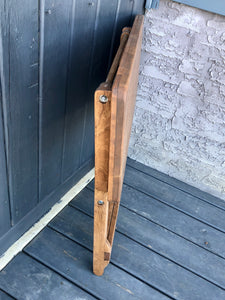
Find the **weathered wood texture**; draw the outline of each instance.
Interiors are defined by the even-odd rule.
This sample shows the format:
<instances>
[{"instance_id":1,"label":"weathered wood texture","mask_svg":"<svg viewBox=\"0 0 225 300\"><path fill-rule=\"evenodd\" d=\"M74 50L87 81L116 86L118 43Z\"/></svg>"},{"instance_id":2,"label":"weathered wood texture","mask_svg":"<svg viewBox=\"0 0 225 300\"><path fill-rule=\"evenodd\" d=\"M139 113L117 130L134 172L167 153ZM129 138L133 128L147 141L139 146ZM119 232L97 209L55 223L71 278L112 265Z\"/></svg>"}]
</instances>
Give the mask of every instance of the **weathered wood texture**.
<instances>
[{"instance_id":1,"label":"weathered wood texture","mask_svg":"<svg viewBox=\"0 0 225 300\"><path fill-rule=\"evenodd\" d=\"M121 36L120 45L106 80L95 92L95 211L93 268L95 275L102 275L105 267L109 263L120 199L126 162L128 146L135 104L141 48L143 24L143 16L139 15L135 19L131 32L129 28L124 28ZM105 97L106 103L101 102L101 97Z\"/></svg>"},{"instance_id":2,"label":"weathered wood texture","mask_svg":"<svg viewBox=\"0 0 225 300\"><path fill-rule=\"evenodd\" d=\"M0 236L2 236L10 227L11 226L10 221L10 211L8 193L8 181L6 165L6 161L5 142L4 132L3 121L3 117L2 100L2 96L1 83L0 85Z\"/></svg>"},{"instance_id":3,"label":"weathered wood texture","mask_svg":"<svg viewBox=\"0 0 225 300\"><path fill-rule=\"evenodd\" d=\"M133 1L73 0L64 1L54 0L27 0L23 1L4 0L0 2L0 60L1 82L0 119L0 164L1 169L0 182L1 186L0 195L0 253L4 250L35 221L58 199L57 194L61 193L79 178L79 174L91 167L94 154L94 139L93 94L99 83L105 78L110 61L109 52L113 58L116 39L121 27L131 23L135 13L142 13L144 1Z\"/></svg>"},{"instance_id":4,"label":"weathered wood texture","mask_svg":"<svg viewBox=\"0 0 225 300\"><path fill-rule=\"evenodd\" d=\"M62 300L67 299L85 299L83 300L91 299L95 299L90 295L82 290L78 287L67 280L42 264L34 260L30 257L23 253L19 253L16 257L14 261L8 265L7 270L1 278L1 288L6 291L17 299L30 299L35 300L44 299L58 299ZM19 272L16 272L16 279L15 274L14 264L16 264ZM0 299L3 300L6 298L1 298L1 293L0 295ZM13 285L12 282L12 277L13 279Z\"/></svg>"},{"instance_id":5,"label":"weathered wood texture","mask_svg":"<svg viewBox=\"0 0 225 300\"><path fill-rule=\"evenodd\" d=\"M136 18L126 46L122 58L113 84L112 91L111 120L110 138L109 161L109 170L108 193L109 202L113 203L111 219L108 234L108 239L111 245L112 244L114 235L118 210L122 188L127 156L130 135L136 98L138 79L140 58L142 39L143 24L144 16L138 16Z\"/></svg>"},{"instance_id":6,"label":"weathered wood texture","mask_svg":"<svg viewBox=\"0 0 225 300\"><path fill-rule=\"evenodd\" d=\"M194 198L196 202L195 211L205 203L205 207L209 212L213 207L225 215L224 209L218 207L220 200L148 167L128 159L114 244L111 262L101 277L95 276L92 272L93 222L94 208L94 182L92 182L73 199L68 206L55 217L48 225L0 274L0 298L5 292L17 299L71 299L76 298L88 299L92 296L98 299L129 299L158 300L164 299L225 300L225 262L224 255L225 233L216 228L220 227L219 219L209 220L210 225L205 225L206 217L205 210L199 210L197 215L189 216L193 201L187 203L185 195ZM176 198L173 205L166 199L172 190ZM179 210L177 199L184 205ZM143 191L140 183L143 179Z\"/></svg>"}]
</instances>

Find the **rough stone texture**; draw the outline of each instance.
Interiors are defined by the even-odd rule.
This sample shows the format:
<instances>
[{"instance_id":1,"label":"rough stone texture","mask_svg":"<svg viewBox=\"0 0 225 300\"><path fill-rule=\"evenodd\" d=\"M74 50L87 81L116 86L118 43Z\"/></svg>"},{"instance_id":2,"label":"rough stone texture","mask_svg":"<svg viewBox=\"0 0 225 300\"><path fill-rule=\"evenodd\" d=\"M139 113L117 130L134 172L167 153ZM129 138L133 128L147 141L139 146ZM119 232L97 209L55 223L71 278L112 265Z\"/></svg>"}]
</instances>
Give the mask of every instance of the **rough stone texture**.
<instances>
[{"instance_id":1,"label":"rough stone texture","mask_svg":"<svg viewBox=\"0 0 225 300\"><path fill-rule=\"evenodd\" d=\"M152 10L146 14L137 101L128 155L132 158L219 197L225 199L225 17L183 5L167 0L161 0L159 10Z\"/></svg>"}]
</instances>

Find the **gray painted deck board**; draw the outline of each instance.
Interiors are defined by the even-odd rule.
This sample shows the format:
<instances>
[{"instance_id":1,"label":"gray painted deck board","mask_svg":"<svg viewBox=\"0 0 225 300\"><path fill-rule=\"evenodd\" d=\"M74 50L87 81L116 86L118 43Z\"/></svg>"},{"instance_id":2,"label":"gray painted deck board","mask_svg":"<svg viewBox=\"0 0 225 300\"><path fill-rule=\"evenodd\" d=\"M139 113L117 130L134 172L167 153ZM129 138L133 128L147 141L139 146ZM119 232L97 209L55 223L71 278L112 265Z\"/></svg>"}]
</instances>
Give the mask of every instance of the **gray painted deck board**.
<instances>
[{"instance_id":1,"label":"gray painted deck board","mask_svg":"<svg viewBox=\"0 0 225 300\"><path fill-rule=\"evenodd\" d=\"M128 209L121 205L117 225L117 231L139 242L144 246L149 248L180 265L216 284L225 289L225 260L211 253L207 250L200 247L155 223L151 222L147 219L140 216L133 211ZM80 194L80 195L73 200L70 205L92 216L93 216L93 203L94 193L84 189ZM70 224L73 228L74 219L79 218L75 215L79 214L72 211L68 207L50 224L52 225L56 224L57 228L61 226L63 228L62 222ZM225 237L223 240L223 246L225 243ZM189 257L190 252L192 255ZM58 223L61 224L57 226Z\"/></svg>"},{"instance_id":2,"label":"gray painted deck board","mask_svg":"<svg viewBox=\"0 0 225 300\"><path fill-rule=\"evenodd\" d=\"M166 183L160 185L161 181L155 178L133 168L127 166L125 178L124 182L130 186L147 194L195 218L221 231L225 232L225 224L224 211L204 201L193 196Z\"/></svg>"},{"instance_id":3,"label":"gray painted deck board","mask_svg":"<svg viewBox=\"0 0 225 300\"><path fill-rule=\"evenodd\" d=\"M48 287L60 278L66 282L65 286L74 285L75 291L81 287L81 291L100 299L211 299L225 299L225 252L224 248L225 240L225 233L215 227L223 225L211 217L210 222L206 219L210 214L210 208L214 212L219 210L218 218L225 217L225 211L210 203L210 196L204 201L204 194L196 196L191 191L191 187L180 184L176 187L176 180L149 168L139 165L136 169L135 162L128 160L128 164L118 221L111 262L107 268L103 277L98 277L92 274L93 206L93 182L78 194L64 210L50 222L48 226L24 249L23 253L18 256L3 270L11 274L10 279L16 282L22 282L21 286L24 291L29 294L27 287L30 283L24 283L20 276L16 277L13 273L25 260L29 261L21 276L31 273L31 287L30 296L40 284L39 280L34 286L34 268L44 268L45 272L53 273L52 277L42 295L42 299L52 299L45 296L49 294ZM0 288L16 298L18 296L12 293L12 288L0 273ZM204 203L204 209L199 214L189 213L194 202L197 208ZM183 202L178 199L187 199L186 205L180 208ZM150 195L154 190L154 198ZM161 191L163 191L163 202ZM212 225L207 225L208 221Z\"/></svg>"},{"instance_id":4,"label":"gray painted deck board","mask_svg":"<svg viewBox=\"0 0 225 300\"><path fill-rule=\"evenodd\" d=\"M39 299L48 300L52 299L53 300L60 299L64 300L79 299L95 299L90 295L85 292L81 289L64 278L47 267L38 262L27 255L21 252L7 267L0 275L0 286L3 290L7 290L11 295L17 299L26 300L26 299L39 300Z\"/></svg>"},{"instance_id":5,"label":"gray painted deck board","mask_svg":"<svg viewBox=\"0 0 225 300\"><path fill-rule=\"evenodd\" d=\"M151 294L153 299L161 299L157 298L160 294L155 291L156 297L154 295L154 291L145 286L142 282L111 264L102 277L98 277L92 274L92 252L62 235L49 228L45 228L42 232L39 237L34 240L30 245L25 248L25 252L47 265L56 270L65 277L78 284L99 298L104 299L122 299L126 300L129 296L129 299L138 299L135 295L139 295L139 299L142 297L147 300L149 295ZM88 241L90 242L90 237L88 237Z\"/></svg>"},{"instance_id":6,"label":"gray painted deck board","mask_svg":"<svg viewBox=\"0 0 225 300\"><path fill-rule=\"evenodd\" d=\"M0 300L9 300L16 299L12 297L7 294L1 290L0 291Z\"/></svg>"},{"instance_id":7,"label":"gray painted deck board","mask_svg":"<svg viewBox=\"0 0 225 300\"><path fill-rule=\"evenodd\" d=\"M190 299L190 289L192 292L193 299L210 299L215 295L216 299L221 297L225 297L225 291L206 281L169 260L155 252L143 246L120 233L117 231L115 238L112 256L112 263L121 268L129 273L134 274L137 278L154 287L160 289L165 293L171 297L186 299ZM78 212L71 218L68 217L73 213L69 212L63 222L61 221L59 225L55 224L50 225L51 227L56 229L61 233L91 250L92 248L92 233L93 221L91 217ZM75 222L72 222L73 219L78 220L79 225L75 226ZM68 218L68 222L64 221ZM185 288L183 285L185 281ZM143 230L146 227L142 227ZM28 252L30 252L28 246Z\"/></svg>"},{"instance_id":8,"label":"gray painted deck board","mask_svg":"<svg viewBox=\"0 0 225 300\"><path fill-rule=\"evenodd\" d=\"M225 236L223 232L219 231L192 217L170 206L165 202L159 201L146 194L136 190L128 185L124 184L122 195L122 200L121 205L131 210L155 223L200 246L224 258L225 258ZM94 184L92 181L88 186L93 191ZM141 201L137 201L137 199L141 199Z\"/></svg>"},{"instance_id":9,"label":"gray painted deck board","mask_svg":"<svg viewBox=\"0 0 225 300\"><path fill-rule=\"evenodd\" d=\"M179 189L200 199L212 205L216 206L225 210L225 201L212 195L202 191L199 189L189 185L179 180L169 176L148 166L146 166L136 161L129 158L127 160L127 164L131 167L158 179L165 183L166 183Z\"/></svg>"}]
</instances>

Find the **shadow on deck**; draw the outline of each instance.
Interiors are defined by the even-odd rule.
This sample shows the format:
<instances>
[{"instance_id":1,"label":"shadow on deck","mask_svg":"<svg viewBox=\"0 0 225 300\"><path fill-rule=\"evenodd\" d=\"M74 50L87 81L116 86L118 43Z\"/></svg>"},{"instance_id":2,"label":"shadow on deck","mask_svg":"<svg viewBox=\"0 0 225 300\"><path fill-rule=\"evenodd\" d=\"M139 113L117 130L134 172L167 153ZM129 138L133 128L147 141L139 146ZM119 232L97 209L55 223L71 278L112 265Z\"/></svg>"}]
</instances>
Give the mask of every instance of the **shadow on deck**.
<instances>
[{"instance_id":1,"label":"shadow on deck","mask_svg":"<svg viewBox=\"0 0 225 300\"><path fill-rule=\"evenodd\" d=\"M225 202L143 165L128 159L127 167L111 262L105 271L104 276L98 277L92 274L92 244L94 183L92 182L25 248L23 252L16 256L0 274L0 299L57 299L130 299L211 299L225 299Z\"/></svg>"}]
</instances>

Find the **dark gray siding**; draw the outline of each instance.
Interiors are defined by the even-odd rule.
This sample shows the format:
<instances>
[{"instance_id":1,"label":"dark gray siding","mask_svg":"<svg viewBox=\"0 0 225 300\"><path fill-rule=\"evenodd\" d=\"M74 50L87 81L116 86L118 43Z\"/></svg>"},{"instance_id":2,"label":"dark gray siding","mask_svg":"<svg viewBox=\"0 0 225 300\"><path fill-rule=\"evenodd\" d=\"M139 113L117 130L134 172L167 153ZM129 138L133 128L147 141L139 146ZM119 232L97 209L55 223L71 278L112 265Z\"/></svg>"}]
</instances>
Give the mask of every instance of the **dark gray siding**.
<instances>
[{"instance_id":1,"label":"dark gray siding","mask_svg":"<svg viewBox=\"0 0 225 300\"><path fill-rule=\"evenodd\" d=\"M5 141L4 138L3 117L2 108L2 97L1 84L0 87L0 236L2 236L6 231L10 229L11 224L10 223L10 211L9 207L8 188L8 182L6 164Z\"/></svg>"},{"instance_id":2,"label":"dark gray siding","mask_svg":"<svg viewBox=\"0 0 225 300\"><path fill-rule=\"evenodd\" d=\"M0 104L0 222L0 253L6 248L48 210L50 206L86 172L93 166L94 146L93 97L94 91L100 82L104 80L119 42L119 37L122 27L130 25L135 15L143 12L144 1L120 0L116 1L100 0L69 0L65 1L55 0L0 0L1 27L0 36L0 49L1 83L2 90Z\"/></svg>"}]
</instances>

